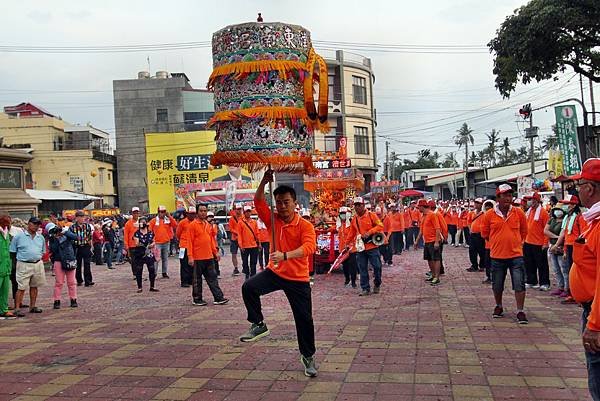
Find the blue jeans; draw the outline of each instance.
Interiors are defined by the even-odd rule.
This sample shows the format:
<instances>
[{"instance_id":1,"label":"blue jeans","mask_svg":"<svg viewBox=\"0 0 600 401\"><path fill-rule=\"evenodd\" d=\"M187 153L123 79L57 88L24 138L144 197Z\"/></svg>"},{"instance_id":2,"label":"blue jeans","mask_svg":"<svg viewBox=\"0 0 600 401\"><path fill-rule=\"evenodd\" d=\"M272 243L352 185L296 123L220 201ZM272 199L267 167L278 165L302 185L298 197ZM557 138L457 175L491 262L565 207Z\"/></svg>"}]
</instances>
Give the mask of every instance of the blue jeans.
<instances>
[{"instance_id":1,"label":"blue jeans","mask_svg":"<svg viewBox=\"0 0 600 401\"><path fill-rule=\"evenodd\" d=\"M162 274L167 274L168 272L168 259L170 247L170 242L166 242L168 243L156 244L156 245L158 249L159 249L161 254Z\"/></svg>"},{"instance_id":2,"label":"blue jeans","mask_svg":"<svg viewBox=\"0 0 600 401\"><path fill-rule=\"evenodd\" d=\"M362 290L366 291L370 291L370 284L368 268L368 263L372 264L374 277L374 286L378 288L381 284L382 272L381 257L378 248L375 248L370 250L357 253L357 262L360 275L360 285Z\"/></svg>"},{"instance_id":3,"label":"blue jeans","mask_svg":"<svg viewBox=\"0 0 600 401\"><path fill-rule=\"evenodd\" d=\"M566 281L568 281L568 275L566 278L563 273L564 267L565 262L562 255L558 255L550 252L550 257L552 261L554 271L556 276L558 288L564 289L565 287ZM567 285L568 288L568 282Z\"/></svg>"},{"instance_id":4,"label":"blue jeans","mask_svg":"<svg viewBox=\"0 0 600 401\"><path fill-rule=\"evenodd\" d=\"M113 248L112 243L108 242L104 244L104 259L106 263L108 268L112 268L113 258Z\"/></svg>"},{"instance_id":5,"label":"blue jeans","mask_svg":"<svg viewBox=\"0 0 600 401\"><path fill-rule=\"evenodd\" d=\"M587 369L588 371L588 387L593 400L596 401L600 401L600 353L593 353L585 352ZM582 323L582 333L585 328L587 324L588 316L591 310L591 303L583 304Z\"/></svg>"},{"instance_id":6,"label":"blue jeans","mask_svg":"<svg viewBox=\"0 0 600 401\"><path fill-rule=\"evenodd\" d=\"M114 256L116 263L122 263L124 260L124 255L123 253L124 245L123 241L119 240L118 244L116 246L116 250Z\"/></svg>"}]
</instances>

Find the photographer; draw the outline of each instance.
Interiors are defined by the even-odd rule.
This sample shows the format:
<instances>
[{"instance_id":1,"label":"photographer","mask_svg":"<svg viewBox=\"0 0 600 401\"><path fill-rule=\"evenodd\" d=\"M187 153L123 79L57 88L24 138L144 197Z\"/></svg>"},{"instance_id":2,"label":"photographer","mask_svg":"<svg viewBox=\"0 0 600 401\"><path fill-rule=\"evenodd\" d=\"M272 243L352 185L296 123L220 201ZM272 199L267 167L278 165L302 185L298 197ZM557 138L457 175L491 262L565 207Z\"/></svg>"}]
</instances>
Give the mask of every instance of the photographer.
<instances>
[{"instance_id":1,"label":"photographer","mask_svg":"<svg viewBox=\"0 0 600 401\"><path fill-rule=\"evenodd\" d=\"M67 228L63 229L53 223L48 223L46 227L49 237L49 246L51 253L51 261L53 264L55 274L54 299L54 309L60 309L62 288L66 277L69 298L71 307L77 307L77 284L75 275L77 264L75 252L73 246L73 241L77 239L77 236Z\"/></svg>"}]
</instances>

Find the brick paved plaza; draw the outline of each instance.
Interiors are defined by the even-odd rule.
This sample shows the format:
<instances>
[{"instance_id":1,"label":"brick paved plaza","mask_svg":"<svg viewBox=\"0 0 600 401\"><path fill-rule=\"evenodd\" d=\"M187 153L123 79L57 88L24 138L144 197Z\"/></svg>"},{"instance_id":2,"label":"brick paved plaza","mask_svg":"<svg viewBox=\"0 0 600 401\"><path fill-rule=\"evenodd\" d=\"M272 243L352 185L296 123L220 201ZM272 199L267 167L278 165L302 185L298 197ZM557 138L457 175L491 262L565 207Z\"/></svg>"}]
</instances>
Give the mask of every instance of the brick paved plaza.
<instances>
[{"instance_id":1,"label":"brick paved plaza","mask_svg":"<svg viewBox=\"0 0 600 401\"><path fill-rule=\"evenodd\" d=\"M171 259L171 280L158 279L159 293L144 292L137 295L128 264L111 271L93 265L96 287L79 287L79 309L52 310L51 285L42 290L39 303L45 313L11 321L0 321L0 400L30 401L115 400L176 400L301 401L442 400L588 400L587 382L579 331L580 307L560 304L558 300L540 291L528 291L526 309L531 324L522 327L515 324L513 291L508 290L505 299L506 318L494 320L490 317L494 305L490 287L481 284L482 273L467 273L467 250L451 248L445 251L446 274L440 287L432 288L423 281L425 264L414 250L395 259L395 265L385 269L381 294L358 298L357 291L343 287L343 275L317 276L313 294L319 376L309 380L301 370L291 312L282 293L264 297L263 307L271 335L257 343L242 344L237 337L248 328L240 288L243 278L222 274L221 286L231 302L224 306L193 307L189 289L179 288L177 259ZM230 262L224 262L223 272L231 272ZM55 281L48 273L49 285Z\"/></svg>"}]
</instances>

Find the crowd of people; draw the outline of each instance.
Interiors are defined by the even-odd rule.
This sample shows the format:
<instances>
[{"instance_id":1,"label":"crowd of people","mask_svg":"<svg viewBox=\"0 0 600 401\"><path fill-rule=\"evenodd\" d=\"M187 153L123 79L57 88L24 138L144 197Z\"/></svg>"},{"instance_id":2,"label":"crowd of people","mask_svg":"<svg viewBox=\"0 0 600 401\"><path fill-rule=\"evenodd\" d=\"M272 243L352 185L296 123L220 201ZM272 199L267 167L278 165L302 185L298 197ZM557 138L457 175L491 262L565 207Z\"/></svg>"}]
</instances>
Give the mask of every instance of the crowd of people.
<instances>
[{"instance_id":1,"label":"crowd of people","mask_svg":"<svg viewBox=\"0 0 600 401\"><path fill-rule=\"evenodd\" d=\"M221 273L219 262L224 253L223 240L228 237L234 276L244 275L242 294L251 327L239 340L254 341L269 334L261 310L260 297L276 290L285 291L294 315L302 363L308 376L316 376L314 333L311 300L311 263L316 247L315 227L325 223L317 220L307 211L300 212L294 189L281 185L274 193L276 214L273 222L264 194L264 185L273 179L272 172L267 172L257 191L253 204L235 204L228 218L228 228L215 222L214 214L205 203L189 207L179 216L173 217L164 206L159 206L155 216L144 216L136 206L129 215L93 221L80 210L71 219L52 216L44 222L33 216L22 229L14 227L9 216L0 217L0 318L24 317L26 308L31 313L42 313L37 304L38 288L45 285L44 257L49 256L54 276L54 309L60 309L62 289L66 281L70 307L78 307L77 286L94 286L91 261L114 270L115 265L129 261L137 293L143 293L143 272L146 267L151 292L159 292L156 279L159 274L165 279L169 278L168 256L177 253L181 287L191 288L192 305L203 306L208 304L203 295L203 277L216 305L229 303L218 283ZM591 377L599 377L596 352L600 352L600 313L592 302L599 286L595 285L597 224L600 217L600 159L589 159L581 174L573 178L577 192L571 191L560 200L553 196L545 199L536 191L520 200L514 197L514 188L507 184L499 185L494 197L445 201L426 199L381 202L372 205L362 197L356 197L328 219L338 237L338 247L346 287L359 288L358 296L381 293L384 280L382 267L394 264L394 255L421 249L427 265L425 280L432 286L441 286L444 273L444 250L448 247L467 248L470 265L464 267L467 272L483 272L482 284L491 286L494 301L493 318L504 317L503 294L508 272L515 298L517 324L528 324L525 303L527 291L538 290L560 298L563 304L580 304L584 306L584 342ZM12 308L7 304L11 286L13 294ZM277 249L272 249L272 234L276 239ZM551 281L550 266L554 272L554 289ZM23 303L29 289L29 305Z\"/></svg>"}]
</instances>

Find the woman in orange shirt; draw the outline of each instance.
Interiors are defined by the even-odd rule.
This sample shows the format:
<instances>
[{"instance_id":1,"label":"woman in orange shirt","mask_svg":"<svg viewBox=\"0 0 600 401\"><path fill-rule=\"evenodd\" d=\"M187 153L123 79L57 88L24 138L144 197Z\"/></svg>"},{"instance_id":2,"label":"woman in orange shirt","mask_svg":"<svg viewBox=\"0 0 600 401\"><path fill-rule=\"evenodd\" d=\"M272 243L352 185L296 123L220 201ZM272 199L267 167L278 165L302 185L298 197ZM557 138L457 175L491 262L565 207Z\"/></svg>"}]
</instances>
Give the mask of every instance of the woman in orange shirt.
<instances>
[{"instance_id":1,"label":"woman in orange shirt","mask_svg":"<svg viewBox=\"0 0 600 401\"><path fill-rule=\"evenodd\" d=\"M562 231L556 243L553 248L557 248L564 244L565 252L564 251L563 277L569 277L569 273L573 262L573 245L575 241L586 229L587 225L581 214L578 197L574 195L568 195L560 202L564 205L567 205L568 209L567 215L563 220ZM569 287L569 280L565 280L565 288L563 294L559 295L564 299L561 303L568 304L576 304L575 300L571 295Z\"/></svg>"}]
</instances>

